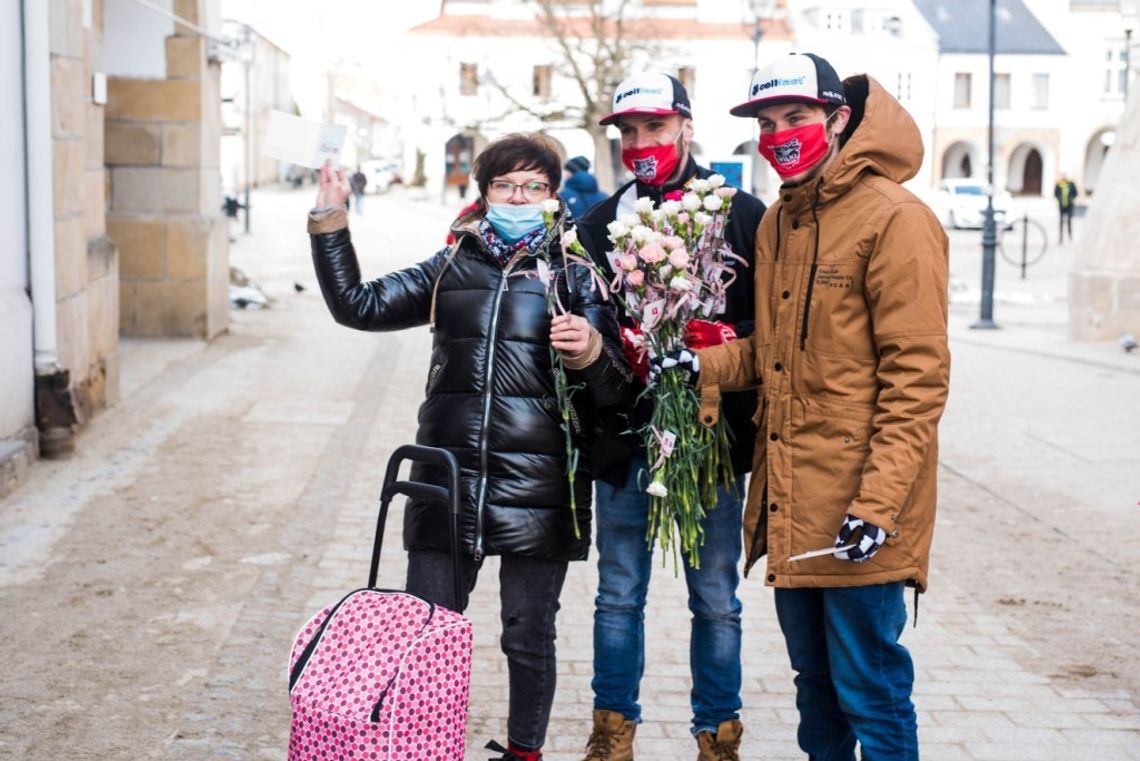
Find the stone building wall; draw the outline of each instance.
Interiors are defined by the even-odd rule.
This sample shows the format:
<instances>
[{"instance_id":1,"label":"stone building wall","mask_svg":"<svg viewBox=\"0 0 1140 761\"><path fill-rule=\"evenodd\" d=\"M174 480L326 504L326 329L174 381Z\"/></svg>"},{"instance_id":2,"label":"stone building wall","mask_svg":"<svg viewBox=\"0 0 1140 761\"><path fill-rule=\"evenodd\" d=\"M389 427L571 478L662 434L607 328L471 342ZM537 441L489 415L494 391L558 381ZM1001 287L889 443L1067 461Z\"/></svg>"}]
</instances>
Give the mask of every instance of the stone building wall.
<instances>
[{"instance_id":1,"label":"stone building wall","mask_svg":"<svg viewBox=\"0 0 1140 761\"><path fill-rule=\"evenodd\" d=\"M166 79L111 78L106 118L106 162L110 177L110 206L107 218L108 234L119 246L121 260L120 295L120 327L123 335L212 338L226 328L228 316L228 240L221 210L219 165L220 123L219 66L208 59L207 40L179 26L166 41ZM177 14L196 24L200 16L201 0L179 0L175 5Z\"/></svg>"},{"instance_id":2,"label":"stone building wall","mask_svg":"<svg viewBox=\"0 0 1140 761\"><path fill-rule=\"evenodd\" d=\"M103 0L92 0L86 11L82 0L53 0L51 7L51 68L55 253L59 362L70 374L70 388L77 418L81 420L117 400L119 363L118 260L114 244L106 237L106 180L103 145L103 107L93 102L92 76L101 69Z\"/></svg>"}]
</instances>

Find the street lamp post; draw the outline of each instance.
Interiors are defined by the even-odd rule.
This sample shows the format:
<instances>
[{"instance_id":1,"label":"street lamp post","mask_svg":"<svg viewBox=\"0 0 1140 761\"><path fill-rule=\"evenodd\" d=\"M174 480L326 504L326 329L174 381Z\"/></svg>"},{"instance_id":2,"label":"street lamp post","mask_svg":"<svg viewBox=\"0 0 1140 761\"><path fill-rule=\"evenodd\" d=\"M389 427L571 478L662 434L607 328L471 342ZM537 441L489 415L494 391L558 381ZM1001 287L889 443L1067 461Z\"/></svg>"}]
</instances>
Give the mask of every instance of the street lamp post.
<instances>
[{"instance_id":1,"label":"street lamp post","mask_svg":"<svg viewBox=\"0 0 1140 761\"><path fill-rule=\"evenodd\" d=\"M993 307L996 249L996 227L993 202L994 188L994 126L995 98L996 0L990 0L988 52L989 71L988 106L988 160L987 164L988 196L984 219L982 241L982 276L980 318L970 326L975 329L995 329L999 327L993 319Z\"/></svg>"}]
</instances>

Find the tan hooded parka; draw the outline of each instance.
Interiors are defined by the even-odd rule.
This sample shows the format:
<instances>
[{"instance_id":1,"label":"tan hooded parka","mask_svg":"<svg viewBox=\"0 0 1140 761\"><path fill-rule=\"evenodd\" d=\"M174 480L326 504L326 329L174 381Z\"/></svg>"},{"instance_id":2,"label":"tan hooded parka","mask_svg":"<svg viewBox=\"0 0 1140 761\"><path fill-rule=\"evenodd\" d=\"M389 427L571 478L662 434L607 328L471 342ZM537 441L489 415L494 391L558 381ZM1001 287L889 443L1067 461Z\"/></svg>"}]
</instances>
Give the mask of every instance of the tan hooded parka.
<instances>
[{"instance_id":1,"label":"tan hooded parka","mask_svg":"<svg viewBox=\"0 0 1140 761\"><path fill-rule=\"evenodd\" d=\"M846 143L822 176L794 187L785 185L759 225L755 268L756 328L753 337L700 351L699 386L704 424L714 423L720 393L761 386L761 402L756 414L758 432L744 523L746 570L767 552L767 584L779 587L846 587L905 580L925 590L936 503L937 427L948 394L949 364L947 333L948 240L930 209L900 185L918 172L924 155L920 134L910 114L873 79L862 75L844 82L853 111ZM888 531L887 543L867 562L856 564L830 555L789 563L790 556L831 546L847 512Z\"/></svg>"}]
</instances>

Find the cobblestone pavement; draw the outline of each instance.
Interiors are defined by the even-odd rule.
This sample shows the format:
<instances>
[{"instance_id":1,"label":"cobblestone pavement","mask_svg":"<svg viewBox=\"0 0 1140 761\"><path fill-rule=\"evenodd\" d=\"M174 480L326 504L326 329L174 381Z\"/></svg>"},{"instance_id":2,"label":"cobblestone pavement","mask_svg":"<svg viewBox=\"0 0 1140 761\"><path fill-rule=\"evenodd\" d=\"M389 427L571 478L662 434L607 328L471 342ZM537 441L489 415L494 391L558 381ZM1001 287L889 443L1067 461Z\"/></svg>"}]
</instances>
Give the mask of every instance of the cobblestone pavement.
<instances>
[{"instance_id":1,"label":"cobblestone pavement","mask_svg":"<svg viewBox=\"0 0 1140 761\"><path fill-rule=\"evenodd\" d=\"M212 343L124 341L123 402L88 425L71 460L35 464L30 483L0 503L0 634L7 659L0 690L0 759L282 759L289 724L284 669L291 637L307 616L365 580L380 470L393 448L412 439L431 341L425 329L370 336L336 326L327 315L312 274L302 225L311 192L265 191L254 196L254 236L238 238L231 258L275 299L264 312L235 312L230 332ZM966 302L953 307L954 384L942 436L941 506L928 595L904 640L916 659L921 742L929 760L1140 759L1140 601L1136 598L1140 439L1137 429L1139 359L1109 344L1071 345L1063 338L1063 248L1054 260L1005 292L1053 294L1047 298L999 300L999 334L968 331L976 307ZM695 743L688 737L688 616L683 583L659 565L651 591L644 724L638 729L638 758L695 758ZM744 759L799 759L792 681L768 590L756 575L741 585L745 604ZM559 622L559 684L546 755L551 761L576 760L589 730L593 564L575 563L567 579ZM366 214L352 217L366 276L424 259L441 242L451 207L396 193L368 199ZM485 566L469 611L477 629L468 758L482 760L487 739L505 740L506 674L498 643L496 561ZM952 269L969 282L977 259L974 233L955 233ZM402 584L403 558L393 529L380 571L382 583Z\"/></svg>"}]
</instances>

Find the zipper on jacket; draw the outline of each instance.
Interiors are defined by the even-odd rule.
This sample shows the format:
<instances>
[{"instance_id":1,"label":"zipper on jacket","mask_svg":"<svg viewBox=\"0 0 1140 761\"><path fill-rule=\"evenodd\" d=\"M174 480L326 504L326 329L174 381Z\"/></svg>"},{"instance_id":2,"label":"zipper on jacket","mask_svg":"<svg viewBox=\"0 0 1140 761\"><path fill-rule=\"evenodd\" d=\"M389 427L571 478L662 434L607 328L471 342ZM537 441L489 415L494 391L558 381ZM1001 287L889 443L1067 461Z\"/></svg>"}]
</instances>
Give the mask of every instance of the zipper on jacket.
<instances>
[{"instance_id":1,"label":"zipper on jacket","mask_svg":"<svg viewBox=\"0 0 1140 761\"><path fill-rule=\"evenodd\" d=\"M812 262L809 273L800 339L800 349L804 350L806 346L806 341L808 334L808 323L814 286L818 268L818 259L820 244L820 227L817 212L819 196L819 186L817 183L815 197L812 207L812 213L814 232L814 245Z\"/></svg>"},{"instance_id":2,"label":"zipper on jacket","mask_svg":"<svg viewBox=\"0 0 1140 761\"><path fill-rule=\"evenodd\" d=\"M476 507L476 531L474 557L476 564L483 558L483 521L488 483L488 449L490 414L493 397L494 364L495 360L498 328L503 296L506 291L511 269L517 260L508 263L502 270L500 283L493 304L488 340L487 364L484 381L482 425L479 444L480 474Z\"/></svg>"},{"instance_id":3,"label":"zipper on jacket","mask_svg":"<svg viewBox=\"0 0 1140 761\"><path fill-rule=\"evenodd\" d=\"M427 380L426 389L430 390L435 379L442 367L442 363L436 363L431 369Z\"/></svg>"}]
</instances>

